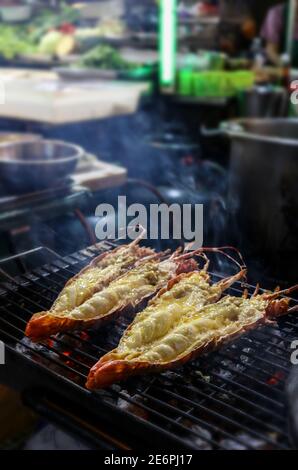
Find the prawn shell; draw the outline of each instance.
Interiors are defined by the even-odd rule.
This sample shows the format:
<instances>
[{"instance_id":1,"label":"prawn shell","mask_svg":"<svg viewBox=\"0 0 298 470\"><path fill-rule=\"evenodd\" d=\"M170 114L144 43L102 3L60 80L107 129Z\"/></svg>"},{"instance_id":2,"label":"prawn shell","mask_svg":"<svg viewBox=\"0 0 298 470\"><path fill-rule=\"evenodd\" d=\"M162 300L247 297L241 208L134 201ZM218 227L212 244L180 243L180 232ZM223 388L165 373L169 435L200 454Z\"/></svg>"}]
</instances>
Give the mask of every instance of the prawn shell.
<instances>
[{"instance_id":1,"label":"prawn shell","mask_svg":"<svg viewBox=\"0 0 298 470\"><path fill-rule=\"evenodd\" d=\"M49 312L53 310L57 304L60 298L63 293L64 288L68 287L74 283L81 276L90 269L97 266L103 259L112 254L115 254L124 247L124 245L120 246L110 251L106 251L95 258L85 267L78 273L69 279L64 286L62 291L59 294L57 298L54 302ZM141 256L139 257L152 254L154 251L149 248L145 248L136 246L132 248ZM103 281L97 284L94 288L91 295L101 290L102 288L107 286L111 281L111 279L107 279L106 281ZM45 312L40 312L43 313Z\"/></svg>"},{"instance_id":2,"label":"prawn shell","mask_svg":"<svg viewBox=\"0 0 298 470\"><path fill-rule=\"evenodd\" d=\"M96 364L91 369L87 378L86 387L91 390L94 390L107 387L115 383L133 376L160 372L179 367L203 354L217 350L221 346L237 338L247 331L251 330L266 323L265 319L261 319L240 329L231 335L223 336L217 340L213 340L194 350L179 359L164 363L156 363L132 361L127 361L119 359L115 350L105 356Z\"/></svg>"},{"instance_id":3,"label":"prawn shell","mask_svg":"<svg viewBox=\"0 0 298 470\"><path fill-rule=\"evenodd\" d=\"M95 327L100 326L116 317L123 312L124 307L118 307L102 317L94 318L91 320L78 320L66 317L61 317L51 314L51 312L55 307L65 287L69 286L84 273L91 268L95 266L107 256L108 254L115 253L122 247L121 246L113 250L102 254L97 257L88 265L66 283L63 289L53 304L50 310L37 313L33 315L27 324L25 331L25 335L29 337L33 342L37 342L57 333L63 333L68 331L89 329ZM92 295L97 292L108 286L113 279L108 278L106 281L102 281L94 287ZM133 247L142 256L153 253L151 249L147 248ZM127 305L127 310L131 309L131 305ZM120 275L115 278L122 276Z\"/></svg>"},{"instance_id":4,"label":"prawn shell","mask_svg":"<svg viewBox=\"0 0 298 470\"><path fill-rule=\"evenodd\" d=\"M269 302L261 318L248 324L245 324L232 334L224 335L212 340L189 352L178 359L163 363L154 363L142 361L132 361L122 360L116 349L105 355L92 367L87 378L86 387L90 390L94 390L107 387L116 382L127 379L132 376L161 372L171 369L179 367L192 360L206 353L215 351L222 346L236 339L249 331L268 324L272 324L272 317L286 314L288 309L289 299L282 299L274 302ZM176 278L171 282L175 283ZM129 328L125 331L129 331L130 327Z\"/></svg>"},{"instance_id":5,"label":"prawn shell","mask_svg":"<svg viewBox=\"0 0 298 470\"><path fill-rule=\"evenodd\" d=\"M118 306L111 310L104 316L92 318L91 320L78 320L65 317L60 317L52 315L48 312L41 312L34 314L26 326L25 335L29 337L34 342L38 342L58 333L64 333L70 331L81 331L99 327L111 321L116 319L120 316L131 313L134 314L140 309L144 308L149 300L155 294L149 294L136 303L128 303ZM159 288L158 285L156 290Z\"/></svg>"}]
</instances>

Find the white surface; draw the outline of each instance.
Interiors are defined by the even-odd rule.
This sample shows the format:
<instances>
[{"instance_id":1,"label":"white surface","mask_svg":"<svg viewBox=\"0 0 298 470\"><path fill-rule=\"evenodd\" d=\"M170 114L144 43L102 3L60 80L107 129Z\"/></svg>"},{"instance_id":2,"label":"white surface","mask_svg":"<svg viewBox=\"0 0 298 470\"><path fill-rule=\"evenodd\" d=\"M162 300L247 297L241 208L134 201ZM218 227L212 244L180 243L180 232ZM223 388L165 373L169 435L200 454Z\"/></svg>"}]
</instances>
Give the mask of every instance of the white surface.
<instances>
[{"instance_id":1,"label":"white surface","mask_svg":"<svg viewBox=\"0 0 298 470\"><path fill-rule=\"evenodd\" d=\"M123 15L125 10L124 5L124 0L101 0L103 1L89 3L79 2L73 5L74 7L79 9L82 17L85 18L99 18L103 19L110 18L118 18Z\"/></svg>"},{"instance_id":2,"label":"white surface","mask_svg":"<svg viewBox=\"0 0 298 470\"><path fill-rule=\"evenodd\" d=\"M75 173L71 176L76 185L86 187L91 191L95 191L123 185L127 179L127 171L125 168L102 161L98 160L94 155L87 154L80 162Z\"/></svg>"},{"instance_id":3,"label":"white surface","mask_svg":"<svg viewBox=\"0 0 298 470\"><path fill-rule=\"evenodd\" d=\"M14 5L10 6L1 6L0 9L0 14L3 21L8 23L13 22L17 22L24 21L29 19L31 15L31 6L29 5L20 5L12 6Z\"/></svg>"},{"instance_id":4,"label":"white surface","mask_svg":"<svg viewBox=\"0 0 298 470\"><path fill-rule=\"evenodd\" d=\"M4 117L45 122L53 124L60 124L105 118L123 114L130 114L136 111L141 94L147 90L148 84L143 82L139 83L115 81L69 82L61 81L55 73L35 70L0 69L0 76L5 88L5 102L0 105L0 116Z\"/></svg>"}]
</instances>

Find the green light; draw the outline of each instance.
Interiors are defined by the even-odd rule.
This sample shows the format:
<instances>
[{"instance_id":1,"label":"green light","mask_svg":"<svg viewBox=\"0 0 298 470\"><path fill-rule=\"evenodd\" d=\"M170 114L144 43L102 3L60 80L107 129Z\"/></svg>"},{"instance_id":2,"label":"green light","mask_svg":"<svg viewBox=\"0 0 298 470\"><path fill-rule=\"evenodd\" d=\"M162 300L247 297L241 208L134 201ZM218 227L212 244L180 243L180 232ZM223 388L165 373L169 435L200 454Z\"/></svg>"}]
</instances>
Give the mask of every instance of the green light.
<instances>
[{"instance_id":1,"label":"green light","mask_svg":"<svg viewBox=\"0 0 298 470\"><path fill-rule=\"evenodd\" d=\"M160 0L160 24L159 43L160 65L160 81L162 86L170 86L174 84L175 78L176 48L176 44L177 4L177 0Z\"/></svg>"}]
</instances>

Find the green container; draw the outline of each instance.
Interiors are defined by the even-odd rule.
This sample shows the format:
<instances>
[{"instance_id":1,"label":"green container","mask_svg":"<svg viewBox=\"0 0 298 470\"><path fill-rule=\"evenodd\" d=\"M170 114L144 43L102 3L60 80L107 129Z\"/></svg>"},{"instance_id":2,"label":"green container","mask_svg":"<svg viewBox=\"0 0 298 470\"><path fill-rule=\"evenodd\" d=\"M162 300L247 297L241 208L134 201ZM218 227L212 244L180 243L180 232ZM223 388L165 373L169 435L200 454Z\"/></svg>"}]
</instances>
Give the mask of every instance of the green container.
<instances>
[{"instance_id":1,"label":"green container","mask_svg":"<svg viewBox=\"0 0 298 470\"><path fill-rule=\"evenodd\" d=\"M205 72L193 72L192 83L193 81L192 89L193 87L193 92L194 96L198 97L202 97L206 96L206 81L204 77Z\"/></svg>"},{"instance_id":2,"label":"green container","mask_svg":"<svg viewBox=\"0 0 298 470\"><path fill-rule=\"evenodd\" d=\"M198 72L194 74L194 84L195 96L200 97L208 97L213 98L230 96L233 95L234 91L230 81L229 76L226 72L218 71L210 71L208 72Z\"/></svg>"},{"instance_id":3,"label":"green container","mask_svg":"<svg viewBox=\"0 0 298 470\"><path fill-rule=\"evenodd\" d=\"M177 78L177 88L178 94L182 95L183 96L191 96L193 93L193 74L192 69L187 68L183 68L178 71Z\"/></svg>"},{"instance_id":4,"label":"green container","mask_svg":"<svg viewBox=\"0 0 298 470\"><path fill-rule=\"evenodd\" d=\"M250 71L236 71L234 72L230 72L230 79L236 92L243 91L250 89L254 86L255 80L255 76L254 72Z\"/></svg>"},{"instance_id":5,"label":"green container","mask_svg":"<svg viewBox=\"0 0 298 470\"><path fill-rule=\"evenodd\" d=\"M210 66L211 70L217 71L221 71L223 70L225 65L226 57L224 54L216 52L210 52Z\"/></svg>"},{"instance_id":6,"label":"green container","mask_svg":"<svg viewBox=\"0 0 298 470\"><path fill-rule=\"evenodd\" d=\"M192 96L206 98L214 98L231 97L242 91L252 88L255 80L255 76L253 72L249 71L238 71L234 72L222 71L194 71L185 68L178 71L177 88L178 94L185 96Z\"/></svg>"},{"instance_id":7,"label":"green container","mask_svg":"<svg viewBox=\"0 0 298 470\"><path fill-rule=\"evenodd\" d=\"M136 67L130 70L120 72L119 75L120 78L127 80L137 81L148 80L152 79L156 71L153 65L145 65L143 66Z\"/></svg>"}]
</instances>

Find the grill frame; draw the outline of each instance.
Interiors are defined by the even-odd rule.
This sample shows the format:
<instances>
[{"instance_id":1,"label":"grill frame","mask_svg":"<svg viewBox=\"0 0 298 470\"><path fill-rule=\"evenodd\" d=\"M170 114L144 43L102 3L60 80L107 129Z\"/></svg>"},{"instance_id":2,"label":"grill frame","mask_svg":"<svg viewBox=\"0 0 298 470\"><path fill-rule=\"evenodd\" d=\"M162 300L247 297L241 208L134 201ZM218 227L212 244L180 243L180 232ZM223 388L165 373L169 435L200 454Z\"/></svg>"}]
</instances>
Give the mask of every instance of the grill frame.
<instances>
[{"instance_id":1,"label":"grill frame","mask_svg":"<svg viewBox=\"0 0 298 470\"><path fill-rule=\"evenodd\" d=\"M193 450L204 447L218 449L229 447L228 441L249 449L254 447L252 441L260 439L266 447L278 449L291 448L287 432L286 405L284 388L290 365L290 348L284 347L296 338L290 334L298 328L298 322L293 314L280 320L278 329L265 327L249 333L217 352L209 354L173 372L132 379L123 384L110 387L108 391L90 392L68 377L24 354L15 345L15 337L10 335L9 331L22 332L29 314L22 320L13 312L14 308L21 310L18 297L31 304L30 315L49 307L53 297L44 305L39 303L42 299L40 289L44 289L56 296L66 281L105 249L109 249L114 244L107 244L102 247L94 246L57 260L3 284L0 288L0 299L4 298L7 304L0 306L0 339L6 343L6 365L0 369L0 376L4 382L34 396L51 397L59 396L68 403L72 411L79 403L80 409L96 415L101 423L129 447L136 446L141 448L152 447L162 447ZM68 373L73 374L73 364L79 368L81 360L80 353L73 349L70 354L71 366L60 362L65 360L67 350L59 351L59 367ZM83 356L89 353L91 349L99 353L92 353L93 363L99 359L100 346L91 346L92 339L79 339L84 346ZM209 384L196 370L198 363L204 372L207 358L209 364L207 369L213 370ZM277 365L279 374L270 376L276 384L265 383L261 378ZM70 333L52 343L54 349L66 339L78 339L78 333ZM239 295L243 290L238 282L229 292ZM250 414L234 404L238 402L256 412ZM271 416L273 422L261 423L262 416ZM260 357L262 341L266 342L266 353ZM115 329L123 327L123 319L114 322ZM269 431L263 434L258 430L262 423ZM274 433L282 436L280 442L275 444ZM33 294L31 300L24 296L23 291ZM218 274L212 274L214 281L223 278ZM137 393L134 397L126 395L133 390ZM238 360L235 355L240 351L243 357ZM38 357L45 351L34 352ZM226 410L225 415L220 412L221 407ZM40 287L49 282L51 287ZM9 321L2 316L4 311L8 317ZM254 286L247 286L251 293ZM231 431L238 426L238 433ZM36 409L41 408L37 402ZM253 385L248 387L250 380ZM38 296L38 302L33 297Z\"/></svg>"}]
</instances>

